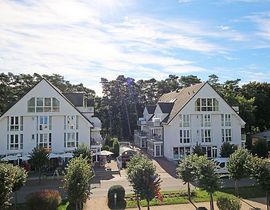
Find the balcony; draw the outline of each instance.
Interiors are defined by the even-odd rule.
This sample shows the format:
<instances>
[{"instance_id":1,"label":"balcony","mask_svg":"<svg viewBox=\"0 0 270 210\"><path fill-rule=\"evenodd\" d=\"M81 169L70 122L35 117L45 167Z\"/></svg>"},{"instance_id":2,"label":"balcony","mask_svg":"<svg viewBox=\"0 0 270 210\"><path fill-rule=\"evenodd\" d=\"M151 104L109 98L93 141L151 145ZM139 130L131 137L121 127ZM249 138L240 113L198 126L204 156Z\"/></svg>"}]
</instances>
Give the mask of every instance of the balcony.
<instances>
[{"instance_id":1,"label":"balcony","mask_svg":"<svg viewBox=\"0 0 270 210\"><path fill-rule=\"evenodd\" d=\"M139 120L137 122L137 126L140 126L147 125L147 123L145 119L143 118L139 118Z\"/></svg>"},{"instance_id":2,"label":"balcony","mask_svg":"<svg viewBox=\"0 0 270 210\"><path fill-rule=\"evenodd\" d=\"M241 142L246 142L246 134L241 134Z\"/></svg>"},{"instance_id":3,"label":"balcony","mask_svg":"<svg viewBox=\"0 0 270 210\"><path fill-rule=\"evenodd\" d=\"M147 133L144 131L134 130L134 135L141 137L143 137L147 136Z\"/></svg>"},{"instance_id":4,"label":"balcony","mask_svg":"<svg viewBox=\"0 0 270 210\"><path fill-rule=\"evenodd\" d=\"M149 135L148 134L147 139L155 141L163 141L163 139L161 135L157 135L153 134L155 135Z\"/></svg>"}]
</instances>

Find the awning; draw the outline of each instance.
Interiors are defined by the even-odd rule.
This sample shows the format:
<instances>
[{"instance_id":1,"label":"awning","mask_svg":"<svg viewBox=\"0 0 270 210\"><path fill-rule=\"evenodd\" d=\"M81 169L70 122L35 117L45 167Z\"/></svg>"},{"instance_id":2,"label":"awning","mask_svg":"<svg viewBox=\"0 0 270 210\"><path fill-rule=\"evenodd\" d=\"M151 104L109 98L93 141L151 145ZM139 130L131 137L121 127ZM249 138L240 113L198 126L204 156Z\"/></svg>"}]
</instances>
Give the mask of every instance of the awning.
<instances>
[{"instance_id":1,"label":"awning","mask_svg":"<svg viewBox=\"0 0 270 210\"><path fill-rule=\"evenodd\" d=\"M114 153L106 150L102 150L100 153L101 156L106 156L114 154Z\"/></svg>"},{"instance_id":2,"label":"awning","mask_svg":"<svg viewBox=\"0 0 270 210\"><path fill-rule=\"evenodd\" d=\"M12 161L17 160L20 158L16 155L7 155L7 156L1 159L1 161Z\"/></svg>"},{"instance_id":3,"label":"awning","mask_svg":"<svg viewBox=\"0 0 270 210\"><path fill-rule=\"evenodd\" d=\"M70 153L64 153L59 156L62 158L73 158L73 153L68 152Z\"/></svg>"}]
</instances>

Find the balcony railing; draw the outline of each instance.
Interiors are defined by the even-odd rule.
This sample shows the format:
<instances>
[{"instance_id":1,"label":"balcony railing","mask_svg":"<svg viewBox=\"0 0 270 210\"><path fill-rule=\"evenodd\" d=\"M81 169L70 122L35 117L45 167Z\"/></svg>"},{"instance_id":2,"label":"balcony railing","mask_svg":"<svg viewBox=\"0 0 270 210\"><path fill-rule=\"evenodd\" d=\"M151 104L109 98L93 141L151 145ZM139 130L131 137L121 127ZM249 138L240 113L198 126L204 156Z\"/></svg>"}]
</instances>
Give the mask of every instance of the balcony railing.
<instances>
[{"instance_id":1,"label":"balcony railing","mask_svg":"<svg viewBox=\"0 0 270 210\"><path fill-rule=\"evenodd\" d=\"M241 134L241 140L242 142L246 142L246 134Z\"/></svg>"},{"instance_id":2,"label":"balcony railing","mask_svg":"<svg viewBox=\"0 0 270 210\"><path fill-rule=\"evenodd\" d=\"M147 133L143 131L141 131L135 130L134 133L134 135L141 136L147 136Z\"/></svg>"}]
</instances>

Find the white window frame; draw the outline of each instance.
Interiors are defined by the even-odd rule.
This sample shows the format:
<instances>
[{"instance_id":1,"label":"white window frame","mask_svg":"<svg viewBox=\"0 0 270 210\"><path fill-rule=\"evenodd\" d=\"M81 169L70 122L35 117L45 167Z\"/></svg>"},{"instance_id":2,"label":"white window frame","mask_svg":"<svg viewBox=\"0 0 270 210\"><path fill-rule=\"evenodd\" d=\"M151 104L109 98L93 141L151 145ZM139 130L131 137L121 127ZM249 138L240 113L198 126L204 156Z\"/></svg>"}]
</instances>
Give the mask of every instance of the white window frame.
<instances>
[{"instance_id":1,"label":"white window frame","mask_svg":"<svg viewBox=\"0 0 270 210\"><path fill-rule=\"evenodd\" d=\"M211 127L211 122L212 118L211 114L202 114L201 117L201 127Z\"/></svg>"},{"instance_id":2,"label":"white window frame","mask_svg":"<svg viewBox=\"0 0 270 210\"><path fill-rule=\"evenodd\" d=\"M222 114L221 117L222 126L231 126L231 114Z\"/></svg>"},{"instance_id":3,"label":"white window frame","mask_svg":"<svg viewBox=\"0 0 270 210\"><path fill-rule=\"evenodd\" d=\"M79 125L78 120L78 116L76 115L66 115L68 116L64 116L64 129L67 130L78 130Z\"/></svg>"},{"instance_id":4,"label":"white window frame","mask_svg":"<svg viewBox=\"0 0 270 210\"><path fill-rule=\"evenodd\" d=\"M215 98L197 98L197 100L195 102L195 111L218 111L219 109L219 103L217 99Z\"/></svg>"},{"instance_id":5,"label":"white window frame","mask_svg":"<svg viewBox=\"0 0 270 210\"><path fill-rule=\"evenodd\" d=\"M180 119L180 127L190 127L190 115L188 114L181 114L179 115Z\"/></svg>"},{"instance_id":6,"label":"white window frame","mask_svg":"<svg viewBox=\"0 0 270 210\"><path fill-rule=\"evenodd\" d=\"M52 130L52 116L37 116L37 130L42 131Z\"/></svg>"},{"instance_id":7,"label":"white window frame","mask_svg":"<svg viewBox=\"0 0 270 210\"><path fill-rule=\"evenodd\" d=\"M59 112L60 110L60 101L54 97L31 97L27 102L27 108L28 112L35 112L39 113L46 112Z\"/></svg>"},{"instance_id":8,"label":"white window frame","mask_svg":"<svg viewBox=\"0 0 270 210\"><path fill-rule=\"evenodd\" d=\"M38 135L37 133L36 145L37 143L37 148L43 148L48 149L52 148L52 133L39 133Z\"/></svg>"},{"instance_id":9,"label":"white window frame","mask_svg":"<svg viewBox=\"0 0 270 210\"><path fill-rule=\"evenodd\" d=\"M180 137L180 141L181 145L183 142L184 144L192 142L191 141L191 130L187 129L181 129L179 133Z\"/></svg>"},{"instance_id":10,"label":"white window frame","mask_svg":"<svg viewBox=\"0 0 270 210\"><path fill-rule=\"evenodd\" d=\"M201 129L201 141L204 143L208 143L212 142L212 134L211 129Z\"/></svg>"},{"instance_id":11,"label":"white window frame","mask_svg":"<svg viewBox=\"0 0 270 210\"><path fill-rule=\"evenodd\" d=\"M222 129L222 142L231 142L232 140L232 129L230 128L224 128L226 129Z\"/></svg>"},{"instance_id":12,"label":"white window frame","mask_svg":"<svg viewBox=\"0 0 270 210\"><path fill-rule=\"evenodd\" d=\"M7 149L10 150L19 150L23 149L23 134L8 134L7 137Z\"/></svg>"},{"instance_id":13,"label":"white window frame","mask_svg":"<svg viewBox=\"0 0 270 210\"><path fill-rule=\"evenodd\" d=\"M23 131L23 116L9 116L8 118L7 116L8 126L8 131Z\"/></svg>"},{"instance_id":14,"label":"white window frame","mask_svg":"<svg viewBox=\"0 0 270 210\"><path fill-rule=\"evenodd\" d=\"M68 133L64 133L64 147L67 148L73 148L78 147L78 132L66 132Z\"/></svg>"}]
</instances>

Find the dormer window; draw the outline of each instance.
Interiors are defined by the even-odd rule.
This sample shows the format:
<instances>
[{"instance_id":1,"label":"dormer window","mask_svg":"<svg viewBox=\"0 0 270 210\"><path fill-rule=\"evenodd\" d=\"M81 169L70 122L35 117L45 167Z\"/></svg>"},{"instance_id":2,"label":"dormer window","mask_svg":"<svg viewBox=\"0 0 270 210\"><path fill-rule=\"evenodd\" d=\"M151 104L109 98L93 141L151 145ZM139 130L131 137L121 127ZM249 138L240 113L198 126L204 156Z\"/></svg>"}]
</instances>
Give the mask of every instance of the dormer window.
<instances>
[{"instance_id":1,"label":"dormer window","mask_svg":"<svg viewBox=\"0 0 270 210\"><path fill-rule=\"evenodd\" d=\"M56 98L48 97L32 97L27 103L28 108L28 112L59 112L60 108L60 102Z\"/></svg>"},{"instance_id":2,"label":"dormer window","mask_svg":"<svg viewBox=\"0 0 270 210\"><path fill-rule=\"evenodd\" d=\"M213 98L198 98L195 103L195 110L198 111L218 111L218 103L217 99Z\"/></svg>"}]
</instances>

